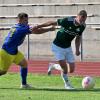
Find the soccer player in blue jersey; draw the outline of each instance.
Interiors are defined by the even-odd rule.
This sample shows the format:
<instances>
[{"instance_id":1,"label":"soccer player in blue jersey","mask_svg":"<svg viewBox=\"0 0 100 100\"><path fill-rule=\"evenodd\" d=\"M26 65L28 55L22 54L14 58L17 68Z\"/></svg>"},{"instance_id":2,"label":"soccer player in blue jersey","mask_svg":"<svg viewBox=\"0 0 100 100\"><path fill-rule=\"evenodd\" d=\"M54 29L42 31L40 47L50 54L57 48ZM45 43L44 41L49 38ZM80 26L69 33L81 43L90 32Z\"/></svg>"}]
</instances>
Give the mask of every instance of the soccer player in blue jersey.
<instances>
[{"instance_id":1,"label":"soccer player in blue jersey","mask_svg":"<svg viewBox=\"0 0 100 100\"><path fill-rule=\"evenodd\" d=\"M30 27L28 24L28 14L24 13L19 13L18 16L18 23L13 26L10 30L7 37L6 37L4 42L0 51L0 75L2 75L6 74L11 64L14 63L20 66L21 69L20 70L22 82L21 84L21 88L28 88L32 87L28 84L27 83L27 72L28 74L27 62L24 56L18 49L18 48L23 42L26 36L26 35L31 34L41 34L46 32L55 30L56 29L52 26L47 28L43 28L41 27L37 28L38 25L33 27Z\"/></svg>"},{"instance_id":2,"label":"soccer player in blue jersey","mask_svg":"<svg viewBox=\"0 0 100 100\"><path fill-rule=\"evenodd\" d=\"M73 53L71 46L71 43L74 38L75 38L75 44L76 50L75 54L78 56L80 55L79 46L80 48L81 38L82 34L86 26L85 22L87 17L87 12L85 10L81 10L77 15L76 17L72 17L72 16L61 19L59 19L56 21L50 21L46 23L43 25L41 26L57 25L61 26L61 27L58 31L56 37L53 42L52 46L52 50L55 55L56 58L59 63L60 64L50 64L48 70L48 74L50 75L52 70L54 69L61 70L61 75L63 80L65 84L65 89L74 89L70 82L69 83L68 74L68 69L70 73L74 72L75 66L75 61Z\"/></svg>"}]
</instances>

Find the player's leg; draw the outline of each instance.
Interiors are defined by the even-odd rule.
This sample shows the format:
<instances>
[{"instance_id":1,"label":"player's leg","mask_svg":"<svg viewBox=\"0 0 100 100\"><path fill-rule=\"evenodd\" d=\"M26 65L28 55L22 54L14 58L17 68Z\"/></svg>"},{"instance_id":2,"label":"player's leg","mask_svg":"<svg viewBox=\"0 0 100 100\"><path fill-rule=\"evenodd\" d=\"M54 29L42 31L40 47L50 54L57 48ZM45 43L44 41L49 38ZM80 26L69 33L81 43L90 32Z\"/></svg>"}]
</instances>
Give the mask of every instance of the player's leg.
<instances>
[{"instance_id":1,"label":"player's leg","mask_svg":"<svg viewBox=\"0 0 100 100\"><path fill-rule=\"evenodd\" d=\"M52 70L57 70L62 71L62 69L60 65L58 64L53 63L49 63L48 70L48 75L51 75Z\"/></svg>"},{"instance_id":2,"label":"player's leg","mask_svg":"<svg viewBox=\"0 0 100 100\"><path fill-rule=\"evenodd\" d=\"M61 76L63 80L65 85L65 89L74 89L69 80L68 75L68 67L66 63L66 60L60 60L59 63L63 70L61 73Z\"/></svg>"},{"instance_id":3,"label":"player's leg","mask_svg":"<svg viewBox=\"0 0 100 100\"><path fill-rule=\"evenodd\" d=\"M68 67L69 71L67 72L72 73L73 73L75 69L75 63L73 62L69 62L69 66Z\"/></svg>"},{"instance_id":4,"label":"player's leg","mask_svg":"<svg viewBox=\"0 0 100 100\"><path fill-rule=\"evenodd\" d=\"M66 63L66 50L57 46L53 44L52 46L52 50L54 53L56 58L59 63L60 66L59 67L61 66L62 71L61 74L63 80L65 84L65 88L68 89L72 89L74 88L70 85L68 77L68 67Z\"/></svg>"},{"instance_id":5,"label":"player's leg","mask_svg":"<svg viewBox=\"0 0 100 100\"><path fill-rule=\"evenodd\" d=\"M53 70L58 70L62 72L62 68L61 68L60 64L53 63L49 63L48 70L48 75L52 75L51 74ZM74 67L72 67L76 64L71 63L67 64L69 63L66 63L68 68L68 72L71 73L74 71ZM69 68L69 66L70 66L70 67Z\"/></svg>"},{"instance_id":6,"label":"player's leg","mask_svg":"<svg viewBox=\"0 0 100 100\"><path fill-rule=\"evenodd\" d=\"M6 74L9 68L12 63L13 59L14 58L5 51L6 50L0 49L0 76Z\"/></svg>"},{"instance_id":7,"label":"player's leg","mask_svg":"<svg viewBox=\"0 0 100 100\"><path fill-rule=\"evenodd\" d=\"M22 81L22 85L26 85L27 83L27 76L28 72L27 63L26 59L24 59L19 63L20 67L20 73Z\"/></svg>"},{"instance_id":8,"label":"player's leg","mask_svg":"<svg viewBox=\"0 0 100 100\"><path fill-rule=\"evenodd\" d=\"M57 61L60 59L58 58L63 59L66 57L62 56L64 55L60 53L63 52L62 49L54 44L52 44L52 50L54 54ZM54 69L62 71L62 69L60 65L58 64L53 63L49 63L48 70L48 75L51 75L52 70L56 70Z\"/></svg>"},{"instance_id":9,"label":"player's leg","mask_svg":"<svg viewBox=\"0 0 100 100\"><path fill-rule=\"evenodd\" d=\"M31 88L31 86L27 84L27 79L28 69L27 65L28 66L26 59L25 59L23 54L21 52L17 52L19 53L17 54L15 59L14 62L16 64L20 66L20 72L22 83L21 84L21 88Z\"/></svg>"},{"instance_id":10,"label":"player's leg","mask_svg":"<svg viewBox=\"0 0 100 100\"><path fill-rule=\"evenodd\" d=\"M54 45L53 43L52 46L52 51L53 51L55 56L57 60L61 59L65 59L64 53L65 51L60 48L59 47ZM58 70L62 72L62 69L60 65L61 64L49 63L48 70L48 75L51 75L52 70ZM69 73L69 64L67 62L68 71Z\"/></svg>"},{"instance_id":11,"label":"player's leg","mask_svg":"<svg viewBox=\"0 0 100 100\"><path fill-rule=\"evenodd\" d=\"M69 66L67 66L67 72L71 72L70 73L74 72L75 66L75 62L74 64L75 61L72 49L71 47L70 47L66 49L66 60ZM70 87L73 87L70 82L69 79L66 85L65 83L65 87L66 89ZM67 76L68 78L68 73ZM65 74L64 76L66 76Z\"/></svg>"},{"instance_id":12,"label":"player's leg","mask_svg":"<svg viewBox=\"0 0 100 100\"><path fill-rule=\"evenodd\" d=\"M68 49L67 47L66 54L66 59L69 66L68 67L70 73L73 73L75 69L75 60L73 52L71 47L69 47Z\"/></svg>"}]
</instances>

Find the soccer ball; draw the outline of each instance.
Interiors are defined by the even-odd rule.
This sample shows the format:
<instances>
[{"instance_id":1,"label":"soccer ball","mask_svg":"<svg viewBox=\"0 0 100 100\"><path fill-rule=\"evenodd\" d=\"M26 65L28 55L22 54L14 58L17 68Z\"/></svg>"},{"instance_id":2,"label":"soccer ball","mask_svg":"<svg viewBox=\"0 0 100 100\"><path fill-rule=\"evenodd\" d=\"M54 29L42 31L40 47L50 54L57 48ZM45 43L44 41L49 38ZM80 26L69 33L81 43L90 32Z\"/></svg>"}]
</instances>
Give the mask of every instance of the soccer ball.
<instances>
[{"instance_id":1,"label":"soccer ball","mask_svg":"<svg viewBox=\"0 0 100 100\"><path fill-rule=\"evenodd\" d=\"M95 82L93 78L89 76L87 76L83 78L82 83L82 87L85 89L90 89L94 88L95 84Z\"/></svg>"}]
</instances>

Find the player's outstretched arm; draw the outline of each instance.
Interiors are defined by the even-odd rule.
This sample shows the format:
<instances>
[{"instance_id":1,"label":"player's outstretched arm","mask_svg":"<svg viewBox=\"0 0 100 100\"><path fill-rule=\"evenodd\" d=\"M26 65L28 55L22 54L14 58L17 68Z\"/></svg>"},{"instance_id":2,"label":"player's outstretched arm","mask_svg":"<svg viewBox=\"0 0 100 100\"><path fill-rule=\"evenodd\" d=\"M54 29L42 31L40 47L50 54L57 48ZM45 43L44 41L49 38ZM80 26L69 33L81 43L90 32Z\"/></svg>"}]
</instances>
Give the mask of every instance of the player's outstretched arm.
<instances>
[{"instance_id":1,"label":"player's outstretched arm","mask_svg":"<svg viewBox=\"0 0 100 100\"><path fill-rule=\"evenodd\" d=\"M56 26L57 25L57 21L49 21L47 22L36 26L37 28L46 27L53 25Z\"/></svg>"},{"instance_id":2,"label":"player's outstretched arm","mask_svg":"<svg viewBox=\"0 0 100 100\"><path fill-rule=\"evenodd\" d=\"M56 29L55 26L49 26L51 27L47 27L43 28L45 27L39 28L35 28L37 29L32 30L32 34L42 34L49 31L54 31Z\"/></svg>"}]
</instances>

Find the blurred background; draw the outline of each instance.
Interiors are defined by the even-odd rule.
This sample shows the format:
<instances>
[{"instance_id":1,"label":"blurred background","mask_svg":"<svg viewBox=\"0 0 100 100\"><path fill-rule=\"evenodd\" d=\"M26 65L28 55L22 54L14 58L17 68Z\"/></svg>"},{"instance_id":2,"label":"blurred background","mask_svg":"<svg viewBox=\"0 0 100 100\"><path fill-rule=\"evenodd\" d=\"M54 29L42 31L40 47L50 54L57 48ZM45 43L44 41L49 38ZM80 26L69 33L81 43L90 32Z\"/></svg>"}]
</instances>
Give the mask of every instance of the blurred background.
<instances>
[{"instance_id":1,"label":"blurred background","mask_svg":"<svg viewBox=\"0 0 100 100\"><path fill-rule=\"evenodd\" d=\"M84 9L87 11L88 15L87 21L86 22L87 26L83 34L82 42L82 46L80 47L81 53L82 54L78 57L75 56L76 60L79 61L100 61L100 0L0 0L0 46L2 45L4 38L7 34L9 30L10 27L16 23L16 17L18 13L23 12L27 13L29 16L29 24L33 25L46 22L47 21L52 20L56 20L59 18L63 18L67 16L76 16L79 11L83 9ZM51 50L51 44L56 35L57 30L53 32L48 32L44 34L40 35L35 35L33 34L29 36L27 36L23 44L19 49L24 53L27 59L36 60L36 59L41 60L49 60L53 61L54 60L54 56ZM75 51L74 40L72 44L73 50L74 51Z\"/></svg>"}]
</instances>

